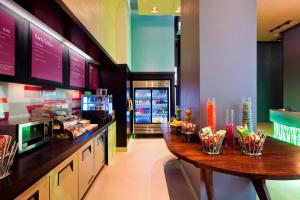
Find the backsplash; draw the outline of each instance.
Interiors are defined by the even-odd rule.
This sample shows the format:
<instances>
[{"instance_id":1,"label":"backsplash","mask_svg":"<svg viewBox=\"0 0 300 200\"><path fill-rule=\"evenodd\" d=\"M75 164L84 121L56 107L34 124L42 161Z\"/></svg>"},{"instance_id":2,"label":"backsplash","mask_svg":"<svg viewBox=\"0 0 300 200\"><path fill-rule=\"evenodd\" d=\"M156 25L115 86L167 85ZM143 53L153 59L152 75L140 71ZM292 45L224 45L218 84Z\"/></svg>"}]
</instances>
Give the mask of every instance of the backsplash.
<instances>
[{"instance_id":1,"label":"backsplash","mask_svg":"<svg viewBox=\"0 0 300 200\"><path fill-rule=\"evenodd\" d=\"M57 88L28 85L13 83L4 82L0 82L0 120L4 120L22 117L29 117L29 113L32 108L41 106L43 103L54 102L63 102L68 110L73 114L80 114L81 99L82 91L63 89Z\"/></svg>"}]
</instances>

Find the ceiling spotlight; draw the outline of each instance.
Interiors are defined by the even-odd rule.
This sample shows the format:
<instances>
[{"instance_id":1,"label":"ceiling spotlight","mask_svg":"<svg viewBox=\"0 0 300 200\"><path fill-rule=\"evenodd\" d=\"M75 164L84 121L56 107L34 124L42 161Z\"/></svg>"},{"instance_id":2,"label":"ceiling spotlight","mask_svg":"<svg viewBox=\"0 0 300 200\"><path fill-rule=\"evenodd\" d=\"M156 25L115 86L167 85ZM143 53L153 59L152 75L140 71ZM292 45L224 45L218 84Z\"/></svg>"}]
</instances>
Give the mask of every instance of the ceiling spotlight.
<instances>
[{"instance_id":1,"label":"ceiling spotlight","mask_svg":"<svg viewBox=\"0 0 300 200\"><path fill-rule=\"evenodd\" d=\"M159 11L158 7L153 7L151 12L154 13L158 13Z\"/></svg>"},{"instance_id":2,"label":"ceiling spotlight","mask_svg":"<svg viewBox=\"0 0 300 200\"><path fill-rule=\"evenodd\" d=\"M272 36L275 37L281 37L281 33L279 32L272 32Z\"/></svg>"},{"instance_id":3,"label":"ceiling spotlight","mask_svg":"<svg viewBox=\"0 0 300 200\"><path fill-rule=\"evenodd\" d=\"M176 11L176 13L180 13L181 11L181 7L179 6Z\"/></svg>"}]
</instances>

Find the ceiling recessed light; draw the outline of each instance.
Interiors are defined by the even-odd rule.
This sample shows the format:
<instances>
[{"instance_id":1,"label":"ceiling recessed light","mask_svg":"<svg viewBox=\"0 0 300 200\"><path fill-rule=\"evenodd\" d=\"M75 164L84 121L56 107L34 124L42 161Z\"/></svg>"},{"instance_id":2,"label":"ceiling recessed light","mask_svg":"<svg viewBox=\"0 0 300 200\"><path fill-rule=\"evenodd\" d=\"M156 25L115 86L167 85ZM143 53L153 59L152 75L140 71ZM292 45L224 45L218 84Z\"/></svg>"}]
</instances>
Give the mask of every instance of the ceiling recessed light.
<instances>
[{"instance_id":1,"label":"ceiling recessed light","mask_svg":"<svg viewBox=\"0 0 300 200\"><path fill-rule=\"evenodd\" d=\"M279 32L272 32L272 36L275 37L280 37L281 35L281 33Z\"/></svg>"},{"instance_id":2,"label":"ceiling recessed light","mask_svg":"<svg viewBox=\"0 0 300 200\"><path fill-rule=\"evenodd\" d=\"M151 11L153 13L158 13L159 11L158 7L153 7Z\"/></svg>"},{"instance_id":3,"label":"ceiling recessed light","mask_svg":"<svg viewBox=\"0 0 300 200\"><path fill-rule=\"evenodd\" d=\"M180 13L181 11L181 7L179 6L176 11L176 13Z\"/></svg>"}]
</instances>

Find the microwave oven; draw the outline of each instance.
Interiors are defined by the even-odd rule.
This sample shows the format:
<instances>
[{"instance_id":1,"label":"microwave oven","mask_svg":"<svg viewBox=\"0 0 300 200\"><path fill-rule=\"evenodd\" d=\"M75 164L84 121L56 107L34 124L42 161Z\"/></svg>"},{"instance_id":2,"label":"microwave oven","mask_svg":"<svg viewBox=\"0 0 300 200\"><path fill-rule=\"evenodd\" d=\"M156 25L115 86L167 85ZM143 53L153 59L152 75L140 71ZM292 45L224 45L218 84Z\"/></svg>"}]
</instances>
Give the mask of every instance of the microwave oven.
<instances>
[{"instance_id":1,"label":"microwave oven","mask_svg":"<svg viewBox=\"0 0 300 200\"><path fill-rule=\"evenodd\" d=\"M0 124L0 134L3 134L12 136L12 141L14 141L18 142L18 154L20 154L35 148L47 142L52 138L53 134L53 120L50 118L41 118L39 119L22 119L5 121L1 121Z\"/></svg>"}]
</instances>

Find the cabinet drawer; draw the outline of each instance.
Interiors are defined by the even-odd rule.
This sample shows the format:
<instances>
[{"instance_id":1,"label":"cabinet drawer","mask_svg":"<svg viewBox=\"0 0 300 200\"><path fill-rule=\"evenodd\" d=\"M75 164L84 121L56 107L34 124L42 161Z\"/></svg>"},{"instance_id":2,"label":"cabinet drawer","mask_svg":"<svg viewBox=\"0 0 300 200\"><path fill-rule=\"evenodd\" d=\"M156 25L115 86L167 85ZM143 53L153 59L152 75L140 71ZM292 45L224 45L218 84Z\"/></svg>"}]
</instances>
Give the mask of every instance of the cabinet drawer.
<instances>
[{"instance_id":1,"label":"cabinet drawer","mask_svg":"<svg viewBox=\"0 0 300 200\"><path fill-rule=\"evenodd\" d=\"M94 139L94 148L95 146L94 155L94 175L96 175L100 170L104 164L105 162L105 132L100 132Z\"/></svg>"},{"instance_id":2,"label":"cabinet drawer","mask_svg":"<svg viewBox=\"0 0 300 200\"><path fill-rule=\"evenodd\" d=\"M78 151L79 169L79 198L81 199L84 195L89 186L92 182L94 177L94 140L91 140L86 144Z\"/></svg>"},{"instance_id":3,"label":"cabinet drawer","mask_svg":"<svg viewBox=\"0 0 300 200\"><path fill-rule=\"evenodd\" d=\"M78 160L77 153L75 153L60 164L53 170L50 173L50 199L53 200L63 199L66 200L78 200Z\"/></svg>"},{"instance_id":4,"label":"cabinet drawer","mask_svg":"<svg viewBox=\"0 0 300 200\"><path fill-rule=\"evenodd\" d=\"M49 200L49 177L48 175L42 178L28 189L15 199L18 200Z\"/></svg>"}]
</instances>

